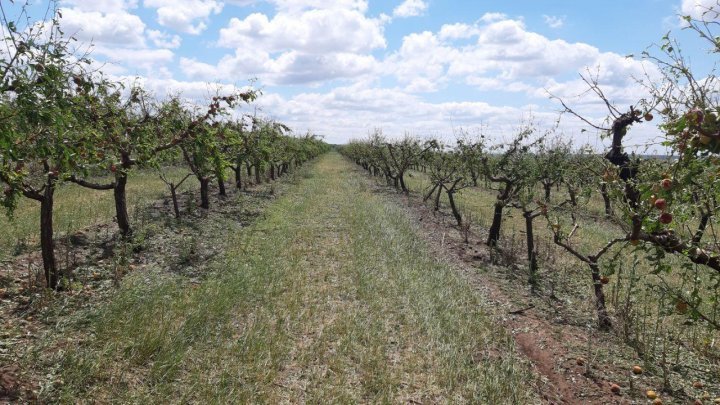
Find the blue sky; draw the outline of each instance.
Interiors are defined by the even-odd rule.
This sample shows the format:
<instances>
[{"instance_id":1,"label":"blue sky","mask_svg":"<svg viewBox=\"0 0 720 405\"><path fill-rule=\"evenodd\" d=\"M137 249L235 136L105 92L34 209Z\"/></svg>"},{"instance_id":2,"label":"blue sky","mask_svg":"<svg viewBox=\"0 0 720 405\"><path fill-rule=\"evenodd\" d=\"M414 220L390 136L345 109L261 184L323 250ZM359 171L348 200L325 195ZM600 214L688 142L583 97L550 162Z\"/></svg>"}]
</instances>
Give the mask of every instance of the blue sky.
<instances>
[{"instance_id":1,"label":"blue sky","mask_svg":"<svg viewBox=\"0 0 720 405\"><path fill-rule=\"evenodd\" d=\"M584 90L578 74L592 68L613 101L623 106L635 103L642 93L634 78L646 75L657 78L654 66L626 54L638 54L670 30L678 34L695 66L709 70L712 60L694 37L680 32L678 14L697 13L702 7L715 4L715 0L651 0L619 1L517 0L511 1L365 0L61 0L63 27L82 41L93 42L93 56L108 74L122 81L140 80L159 96L180 91L191 99L203 99L216 85L243 86L253 77L264 93L255 106L261 114L283 121L300 133L310 130L338 143L363 136L376 127L393 137L407 132L422 136L432 135L452 139L454 130L483 127L497 136L507 136L530 115L540 126L553 124L560 106L548 99L548 90L566 99L589 117L600 121L606 113L597 100L574 97ZM580 134L577 124L565 119L565 136L598 144L593 133ZM635 143L647 143L657 139L658 131L651 125L634 132ZM48 2L34 2L34 10L41 10Z\"/></svg>"}]
</instances>

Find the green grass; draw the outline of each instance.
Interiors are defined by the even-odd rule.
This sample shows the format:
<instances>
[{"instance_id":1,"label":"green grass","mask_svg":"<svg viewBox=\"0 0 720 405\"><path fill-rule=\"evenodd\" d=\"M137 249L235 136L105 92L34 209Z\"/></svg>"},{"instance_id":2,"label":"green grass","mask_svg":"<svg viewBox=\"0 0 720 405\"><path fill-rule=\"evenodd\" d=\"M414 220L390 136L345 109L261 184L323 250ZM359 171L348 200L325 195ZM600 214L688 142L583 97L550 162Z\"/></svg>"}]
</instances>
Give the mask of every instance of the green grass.
<instances>
[{"instance_id":1,"label":"green grass","mask_svg":"<svg viewBox=\"0 0 720 405\"><path fill-rule=\"evenodd\" d=\"M191 289L181 277L135 273L127 278L111 303L89 314L89 324L78 322L75 332L89 335L85 344L59 356L58 379L64 381L45 395L59 402L96 401L143 403L167 402L218 403L397 403L418 402L516 404L533 402L534 377L513 350L512 339L482 312L480 298L452 268L431 256L418 234L419 230L396 203L370 191L368 181L336 153L330 153L302 172L299 184L291 186L254 226L228 235L227 254L214 265L217 275Z\"/></svg>"},{"instance_id":2,"label":"green grass","mask_svg":"<svg viewBox=\"0 0 720 405\"><path fill-rule=\"evenodd\" d=\"M106 191L98 191L85 188L70 183L61 186L56 190L53 222L56 236L77 231L92 225L111 222L115 216L115 209L112 190ZM8 218L4 213L0 214L0 260L7 259L14 253L24 248L36 248L39 243L39 202L22 198L12 218ZM155 171L133 171L129 178L127 189L128 205L131 217L138 209L164 196L169 195L169 190ZM166 169L170 178L182 178L187 170L172 167ZM197 181L191 177L182 186L181 191L198 188Z\"/></svg>"},{"instance_id":3,"label":"green grass","mask_svg":"<svg viewBox=\"0 0 720 405\"><path fill-rule=\"evenodd\" d=\"M710 316L720 319L720 303L716 299L720 294L720 286L712 276L712 271L700 266L690 266L689 270L682 267L688 261L669 255L663 260L672 270L668 272L655 272L645 257L648 253L627 244L619 244L602 259L603 272L610 276L611 283L604 288L609 308L616 321L616 332L640 354L652 366L660 366L664 360L686 372L685 368L713 370L707 373L714 376L720 371L717 354L717 343L720 338L720 332L700 322L692 322L689 316L675 313L676 298L662 291L666 285L687 294L695 288L704 299L701 309ZM590 325L596 322L591 278L588 267L553 242L547 220L540 216L535 222L535 233L541 268L540 277L545 290L552 293L563 301L571 322ZM594 254L609 241L625 234L619 226L605 219L601 196L597 193L581 208L582 215L578 217L579 227L571 243L579 252ZM458 193L456 201L464 215L471 218L473 229L483 243L492 220L493 208L497 192L473 186ZM507 208L503 218L501 247L510 256L524 259L526 255L524 218L517 209ZM406 181L410 190L419 193L429 188L430 180L424 173L412 171ZM568 193L562 187L559 191L553 190L553 199L560 202ZM560 223L568 230L570 226L569 213ZM609 266L609 259L616 255L618 259L613 269ZM527 273L519 280L527 289ZM447 207L447 196L443 193L442 204Z\"/></svg>"}]
</instances>

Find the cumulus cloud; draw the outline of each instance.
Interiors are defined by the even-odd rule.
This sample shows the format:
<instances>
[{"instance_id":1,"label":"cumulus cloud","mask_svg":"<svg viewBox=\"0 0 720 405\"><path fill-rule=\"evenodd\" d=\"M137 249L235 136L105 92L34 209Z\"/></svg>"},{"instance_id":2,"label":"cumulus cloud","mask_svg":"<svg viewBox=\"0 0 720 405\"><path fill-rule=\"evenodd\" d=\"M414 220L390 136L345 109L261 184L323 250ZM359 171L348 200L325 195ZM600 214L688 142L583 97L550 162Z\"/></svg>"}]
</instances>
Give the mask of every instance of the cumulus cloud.
<instances>
[{"instance_id":1,"label":"cumulus cloud","mask_svg":"<svg viewBox=\"0 0 720 405\"><path fill-rule=\"evenodd\" d=\"M195 35L199 34L207 28L206 21L211 15L220 13L223 7L223 3L215 0L144 0L144 7L157 8L157 20L159 24L181 32Z\"/></svg>"},{"instance_id":2,"label":"cumulus cloud","mask_svg":"<svg viewBox=\"0 0 720 405\"><path fill-rule=\"evenodd\" d=\"M543 19L546 24L551 28L555 29L560 28L564 25L564 17L553 16L543 15Z\"/></svg>"},{"instance_id":3,"label":"cumulus cloud","mask_svg":"<svg viewBox=\"0 0 720 405\"><path fill-rule=\"evenodd\" d=\"M609 84L621 87L626 86L652 69L639 61L611 53L604 53L595 47L582 43L571 43L558 39L553 40L528 30L523 22L498 15L483 19L490 22L475 25L455 24L442 26L438 33L426 32L407 35L400 49L389 57L384 64L384 71L395 76L399 82L405 85L408 91L436 91L451 81L462 81L481 90L500 90L508 92L526 92L535 98L550 80L573 80L587 67L599 67L600 77ZM453 44L455 39L475 39L475 43L458 45Z\"/></svg>"},{"instance_id":4,"label":"cumulus cloud","mask_svg":"<svg viewBox=\"0 0 720 405\"><path fill-rule=\"evenodd\" d=\"M421 15L428 9L428 5L425 1L421 0L405 0L393 10L393 17L412 17Z\"/></svg>"},{"instance_id":5,"label":"cumulus cloud","mask_svg":"<svg viewBox=\"0 0 720 405\"><path fill-rule=\"evenodd\" d=\"M154 45L160 48L171 48L169 49L178 48L181 44L181 38L177 35L170 35L164 32L157 30L148 30L147 33L148 38L154 43Z\"/></svg>"},{"instance_id":6,"label":"cumulus cloud","mask_svg":"<svg viewBox=\"0 0 720 405\"><path fill-rule=\"evenodd\" d=\"M108 13L115 13L137 7L138 0L61 0L61 6L66 7L70 7L84 11L90 11Z\"/></svg>"},{"instance_id":7,"label":"cumulus cloud","mask_svg":"<svg viewBox=\"0 0 720 405\"><path fill-rule=\"evenodd\" d=\"M299 1L273 0L277 8L276 14L271 17L261 13L253 13L243 18L232 18L225 28L220 29L218 46L233 49L232 53L224 56L217 64L213 65L191 59L181 59L181 69L188 77L197 78L209 74L215 77L234 75L245 77L257 77L269 84L310 84L342 78L354 78L375 71L378 62L371 52L386 47L382 20L366 17L367 2L352 0L329 1L325 0L303 0Z\"/></svg>"},{"instance_id":8,"label":"cumulus cloud","mask_svg":"<svg viewBox=\"0 0 720 405\"><path fill-rule=\"evenodd\" d=\"M75 36L81 41L114 44L125 46L144 46L145 42L143 33L145 29L145 24L138 16L121 11L108 13L97 11L85 11L84 9L66 8L61 10L62 15L61 24L65 32Z\"/></svg>"},{"instance_id":9,"label":"cumulus cloud","mask_svg":"<svg viewBox=\"0 0 720 405\"><path fill-rule=\"evenodd\" d=\"M386 45L382 30L379 24L357 11L345 9L313 9L297 15L288 13L279 13L270 20L265 14L253 13L244 19L232 18L227 27L220 30L219 45L232 48L253 49L261 49L271 52L283 51L288 49L312 53L322 53L343 51L348 52L366 52Z\"/></svg>"}]
</instances>

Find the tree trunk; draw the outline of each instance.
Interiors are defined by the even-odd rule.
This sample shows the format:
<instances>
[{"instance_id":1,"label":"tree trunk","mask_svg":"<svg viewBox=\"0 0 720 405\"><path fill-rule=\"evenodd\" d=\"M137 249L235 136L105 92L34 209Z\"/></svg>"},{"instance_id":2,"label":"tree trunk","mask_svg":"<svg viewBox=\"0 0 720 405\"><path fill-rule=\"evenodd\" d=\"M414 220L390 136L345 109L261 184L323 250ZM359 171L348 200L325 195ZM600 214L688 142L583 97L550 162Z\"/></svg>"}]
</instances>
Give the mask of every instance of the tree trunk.
<instances>
[{"instance_id":1,"label":"tree trunk","mask_svg":"<svg viewBox=\"0 0 720 405\"><path fill-rule=\"evenodd\" d=\"M501 202L497 202L494 207L494 211L493 220L489 232L488 240L487 241L487 245L491 247L496 247L498 243L499 239L502 220L502 215L504 206Z\"/></svg>"},{"instance_id":2,"label":"tree trunk","mask_svg":"<svg viewBox=\"0 0 720 405\"><path fill-rule=\"evenodd\" d=\"M400 172L398 176L399 181L401 190L406 194L410 193L404 181L404 172Z\"/></svg>"},{"instance_id":3,"label":"tree trunk","mask_svg":"<svg viewBox=\"0 0 720 405\"><path fill-rule=\"evenodd\" d=\"M123 237L127 237L131 235L132 231L130 224L127 206L126 190L127 180L127 173L118 171L113 189L115 203L117 224Z\"/></svg>"},{"instance_id":4,"label":"tree trunk","mask_svg":"<svg viewBox=\"0 0 720 405\"><path fill-rule=\"evenodd\" d=\"M434 211L439 211L440 205L440 200L442 191L442 187L439 187L437 191L437 192L434 203Z\"/></svg>"},{"instance_id":5,"label":"tree trunk","mask_svg":"<svg viewBox=\"0 0 720 405\"><path fill-rule=\"evenodd\" d=\"M589 263L592 275L598 321L598 326L600 330L608 330L613 326L607 311L604 292L603 289L603 285L601 281L600 268L597 263Z\"/></svg>"},{"instance_id":6,"label":"tree trunk","mask_svg":"<svg viewBox=\"0 0 720 405\"><path fill-rule=\"evenodd\" d=\"M524 212L523 215L525 219L526 231L526 239L529 267L529 283L533 291L536 289L538 282L538 276L537 272L538 268L537 261L537 252L535 251L534 240L533 222L534 218L531 212Z\"/></svg>"},{"instance_id":7,"label":"tree trunk","mask_svg":"<svg viewBox=\"0 0 720 405\"><path fill-rule=\"evenodd\" d=\"M221 175L222 173L219 172L215 175L217 176L217 180L219 191L219 195L223 197L226 197L227 195L225 186L224 181Z\"/></svg>"},{"instance_id":8,"label":"tree trunk","mask_svg":"<svg viewBox=\"0 0 720 405\"><path fill-rule=\"evenodd\" d=\"M454 191L449 191L448 189L447 193L449 202L452 212L452 213L456 220L459 227L462 226L462 218L460 213L455 203L454 198Z\"/></svg>"},{"instance_id":9,"label":"tree trunk","mask_svg":"<svg viewBox=\"0 0 720 405\"><path fill-rule=\"evenodd\" d=\"M235 176L235 183L236 187L238 190L242 189L242 178L241 173L242 171L240 163L237 166L233 167L233 169Z\"/></svg>"},{"instance_id":10,"label":"tree trunk","mask_svg":"<svg viewBox=\"0 0 720 405\"><path fill-rule=\"evenodd\" d=\"M275 169L275 166L272 162L270 165L270 178L273 182L276 178Z\"/></svg>"},{"instance_id":11,"label":"tree trunk","mask_svg":"<svg viewBox=\"0 0 720 405\"><path fill-rule=\"evenodd\" d=\"M551 195L552 183L543 183L544 193L544 198L546 202L549 202L551 197Z\"/></svg>"},{"instance_id":12,"label":"tree trunk","mask_svg":"<svg viewBox=\"0 0 720 405\"><path fill-rule=\"evenodd\" d=\"M575 189L569 186L567 187L571 205L574 207L577 207L577 194Z\"/></svg>"},{"instance_id":13,"label":"tree trunk","mask_svg":"<svg viewBox=\"0 0 720 405\"><path fill-rule=\"evenodd\" d=\"M607 188L607 184L603 182L601 185L601 194L604 201L605 213L606 216L611 216L612 212L611 201L608 192Z\"/></svg>"},{"instance_id":14,"label":"tree trunk","mask_svg":"<svg viewBox=\"0 0 720 405\"><path fill-rule=\"evenodd\" d=\"M255 171L255 179L257 185L262 184L261 171L261 164L258 162L257 161L254 165Z\"/></svg>"},{"instance_id":15,"label":"tree trunk","mask_svg":"<svg viewBox=\"0 0 720 405\"><path fill-rule=\"evenodd\" d=\"M244 166L246 166L246 170L248 179L251 178L252 174L252 166L249 162Z\"/></svg>"},{"instance_id":16,"label":"tree trunk","mask_svg":"<svg viewBox=\"0 0 720 405\"><path fill-rule=\"evenodd\" d=\"M207 177L199 177L200 184L201 198L201 208L205 209L209 209L209 187L210 179Z\"/></svg>"},{"instance_id":17,"label":"tree trunk","mask_svg":"<svg viewBox=\"0 0 720 405\"><path fill-rule=\"evenodd\" d=\"M40 218L40 236L41 248L45 278L47 287L53 289L58 288L59 277L59 273L56 262L54 252L53 229L53 223L54 185L54 180L49 180L47 184L43 197L40 201L41 205Z\"/></svg>"},{"instance_id":18,"label":"tree trunk","mask_svg":"<svg viewBox=\"0 0 720 405\"><path fill-rule=\"evenodd\" d=\"M179 206L177 198L177 188L176 184L170 183L171 196L172 196L173 207L176 219L180 219L180 213Z\"/></svg>"}]
</instances>

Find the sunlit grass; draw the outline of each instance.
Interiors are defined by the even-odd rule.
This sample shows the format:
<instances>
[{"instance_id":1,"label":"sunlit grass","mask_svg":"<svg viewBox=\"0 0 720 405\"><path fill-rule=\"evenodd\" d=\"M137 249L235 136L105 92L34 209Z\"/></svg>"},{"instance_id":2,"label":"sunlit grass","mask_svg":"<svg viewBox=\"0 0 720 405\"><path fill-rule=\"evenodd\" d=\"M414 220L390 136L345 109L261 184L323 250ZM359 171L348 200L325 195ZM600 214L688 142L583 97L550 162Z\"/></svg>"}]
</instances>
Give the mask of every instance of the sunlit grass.
<instances>
[{"instance_id":1,"label":"sunlit grass","mask_svg":"<svg viewBox=\"0 0 720 405\"><path fill-rule=\"evenodd\" d=\"M97 311L85 330L94 336L88 343L61 357L60 377L65 383L50 395L66 403L85 400L142 403L171 401L197 403L477 403L509 404L532 403L534 377L513 349L511 338L482 312L480 298L452 267L431 256L411 219L394 201L373 193L365 180L334 152L300 174L300 184L290 186L253 227L227 233L227 255L216 263L217 275L192 289L179 277L139 274L128 277L114 301Z\"/></svg>"},{"instance_id":2,"label":"sunlit grass","mask_svg":"<svg viewBox=\"0 0 720 405\"><path fill-rule=\"evenodd\" d=\"M720 340L720 332L700 322L691 322L691 317L675 312L677 298L664 291L667 286L688 293L696 289L703 300L701 311L720 321L720 304L712 298L720 296L720 285L713 281L712 272L701 266L687 265L687 260L669 255L662 260L671 268L670 272L657 272L645 256L650 253L625 243L617 246L601 261L604 273L611 277L605 291L610 310L617 318L616 331L651 362L669 361L693 367L701 367L720 372L716 357L706 355L717 351ZM545 288L564 301L577 322L593 323L595 313L591 279L587 266L553 243L549 221L540 216L535 222L536 244L540 261L542 282ZM604 218L604 204L598 192L582 206L578 221L579 227L572 239L573 248L586 254L594 254L612 239L624 236L625 232L616 224ZM473 228L482 244L492 220L496 192L480 186L462 190L455 198L463 214L471 218ZM526 256L524 219L518 210L508 207L504 213L501 245L507 254L522 262ZM406 179L409 189L419 193L429 189L430 180L424 173L412 171ZM553 190L553 200L559 202L567 197L567 190ZM568 213L558 216L562 225L567 232L571 226ZM663 360L669 351L675 356L671 359ZM447 208L447 198L444 194L441 201ZM551 221L555 222L555 216L551 214Z\"/></svg>"},{"instance_id":3,"label":"sunlit grass","mask_svg":"<svg viewBox=\"0 0 720 405\"><path fill-rule=\"evenodd\" d=\"M115 215L115 208L112 190L104 191L91 190L69 183L60 186L56 191L53 221L56 237L79 230L92 225L113 222ZM4 214L0 215L0 261L23 249L36 248L39 242L39 202L22 198L11 219ZM131 218L141 208L163 196L169 195L169 190L155 171L132 171L127 186L127 202ZM166 169L170 178L182 178L187 171L181 168L170 167ZM182 186L181 191L198 188L196 179L189 178Z\"/></svg>"}]
</instances>

